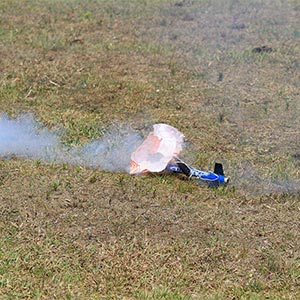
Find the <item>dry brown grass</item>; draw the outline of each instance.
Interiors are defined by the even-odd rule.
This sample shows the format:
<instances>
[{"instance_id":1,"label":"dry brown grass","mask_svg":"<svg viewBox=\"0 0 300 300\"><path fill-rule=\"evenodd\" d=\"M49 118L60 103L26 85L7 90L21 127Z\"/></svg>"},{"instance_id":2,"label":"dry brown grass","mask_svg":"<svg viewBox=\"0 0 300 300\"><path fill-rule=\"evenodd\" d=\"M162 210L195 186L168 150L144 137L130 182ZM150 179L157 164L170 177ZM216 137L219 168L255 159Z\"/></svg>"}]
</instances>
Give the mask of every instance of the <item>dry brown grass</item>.
<instances>
[{"instance_id":1,"label":"dry brown grass","mask_svg":"<svg viewBox=\"0 0 300 300\"><path fill-rule=\"evenodd\" d=\"M52 164L15 158L0 161L0 296L4 299L298 299L300 295L298 171L299 161L299 28L300 8L297 1L139 1L89 1L3 0L0 4L0 101L1 111L15 117L23 112L33 112L38 120L50 128L64 127L68 130L64 138L67 143L80 143L99 137L102 129L113 123L129 123L133 128L143 131L152 123L163 122L175 126L184 133L190 144L184 155L191 162L203 168L210 168L215 160L223 161L233 183L229 188L212 190L180 177L165 175L134 177L74 166ZM255 53L251 49L265 45L271 47L273 52Z\"/></svg>"}]
</instances>

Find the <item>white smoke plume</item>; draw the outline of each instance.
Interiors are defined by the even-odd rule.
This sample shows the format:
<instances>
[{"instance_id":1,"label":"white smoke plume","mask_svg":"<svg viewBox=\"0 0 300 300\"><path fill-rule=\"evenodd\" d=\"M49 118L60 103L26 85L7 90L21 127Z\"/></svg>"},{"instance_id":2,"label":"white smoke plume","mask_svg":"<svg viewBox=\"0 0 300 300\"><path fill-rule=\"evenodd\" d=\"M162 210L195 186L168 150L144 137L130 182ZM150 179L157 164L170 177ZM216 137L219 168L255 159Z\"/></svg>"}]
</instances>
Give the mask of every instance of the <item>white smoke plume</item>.
<instances>
[{"instance_id":1,"label":"white smoke plume","mask_svg":"<svg viewBox=\"0 0 300 300\"><path fill-rule=\"evenodd\" d=\"M114 126L108 129L100 139L96 139L81 146L67 146L61 140L60 133L50 131L44 126L35 120L31 114L24 114L13 120L3 113L0 117L0 159L7 159L13 156L29 159L83 166L114 172L129 172L131 154L143 141L143 137L138 133L125 126ZM255 167L245 162L241 164L235 162L228 175L231 177L231 184L244 194L252 196L260 196L279 193L283 193L294 194L299 192L300 181L293 178L282 179L265 177L257 171Z\"/></svg>"},{"instance_id":2,"label":"white smoke plume","mask_svg":"<svg viewBox=\"0 0 300 300\"><path fill-rule=\"evenodd\" d=\"M283 178L278 178L275 171L273 171L273 176L265 176L258 171L254 166L247 162L243 162L241 165L237 165L234 171L230 174L236 188L244 194L252 197L256 197L272 195L279 194L293 194L295 195L299 193L300 181L299 179L291 177ZM291 170L287 170L287 174L288 172Z\"/></svg>"},{"instance_id":3,"label":"white smoke plume","mask_svg":"<svg viewBox=\"0 0 300 300\"><path fill-rule=\"evenodd\" d=\"M106 132L100 139L94 140L81 146L74 146L70 147L65 145L61 142L59 134L50 131L35 120L31 114L24 114L13 120L3 113L0 117L0 158L7 158L14 156L37 160L42 160L48 162L66 163L74 165L80 165L115 172L128 172L130 163L130 155L142 142L142 137L137 133L127 127L113 127Z\"/></svg>"}]
</instances>

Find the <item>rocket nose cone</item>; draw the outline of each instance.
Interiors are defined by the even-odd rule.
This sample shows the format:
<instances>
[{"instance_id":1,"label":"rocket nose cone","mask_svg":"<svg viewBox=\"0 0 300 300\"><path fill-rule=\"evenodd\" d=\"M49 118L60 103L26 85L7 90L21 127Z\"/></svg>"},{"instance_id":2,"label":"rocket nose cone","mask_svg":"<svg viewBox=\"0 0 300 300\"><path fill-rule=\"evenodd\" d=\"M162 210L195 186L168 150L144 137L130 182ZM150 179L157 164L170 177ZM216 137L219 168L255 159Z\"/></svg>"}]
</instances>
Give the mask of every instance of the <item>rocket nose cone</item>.
<instances>
[{"instance_id":1,"label":"rocket nose cone","mask_svg":"<svg viewBox=\"0 0 300 300\"><path fill-rule=\"evenodd\" d=\"M225 177L224 178L224 183L227 185L229 183L230 179L231 178Z\"/></svg>"}]
</instances>

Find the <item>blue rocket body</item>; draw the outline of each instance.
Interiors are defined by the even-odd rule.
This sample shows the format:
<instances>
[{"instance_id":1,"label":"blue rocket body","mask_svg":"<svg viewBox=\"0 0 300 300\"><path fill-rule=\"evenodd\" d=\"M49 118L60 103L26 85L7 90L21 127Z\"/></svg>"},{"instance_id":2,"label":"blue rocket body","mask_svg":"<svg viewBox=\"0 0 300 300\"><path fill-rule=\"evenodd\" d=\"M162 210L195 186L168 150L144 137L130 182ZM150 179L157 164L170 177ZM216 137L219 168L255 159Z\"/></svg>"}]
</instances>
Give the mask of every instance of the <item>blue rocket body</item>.
<instances>
[{"instance_id":1,"label":"blue rocket body","mask_svg":"<svg viewBox=\"0 0 300 300\"><path fill-rule=\"evenodd\" d=\"M210 187L216 187L222 185L227 185L229 181L229 178L225 176L223 172L223 168L221 164L217 164L216 163L214 172L208 172L196 169L187 165L187 164L181 161L180 159L176 158L176 164L169 164L166 169L167 171L175 173L181 173L187 175L188 177L197 179L206 184Z\"/></svg>"}]
</instances>

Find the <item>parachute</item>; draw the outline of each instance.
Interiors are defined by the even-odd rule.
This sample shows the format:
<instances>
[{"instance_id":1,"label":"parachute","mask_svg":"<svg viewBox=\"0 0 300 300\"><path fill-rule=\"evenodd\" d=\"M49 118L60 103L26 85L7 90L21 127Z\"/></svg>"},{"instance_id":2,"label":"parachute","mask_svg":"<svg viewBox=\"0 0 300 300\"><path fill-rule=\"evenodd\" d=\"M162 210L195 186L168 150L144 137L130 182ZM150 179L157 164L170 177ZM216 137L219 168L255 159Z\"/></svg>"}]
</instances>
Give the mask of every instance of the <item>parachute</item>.
<instances>
[{"instance_id":1,"label":"parachute","mask_svg":"<svg viewBox=\"0 0 300 300\"><path fill-rule=\"evenodd\" d=\"M169 125L165 124L153 124L153 130L146 139L131 155L130 170L130 174L136 174L150 172L160 172L164 170L175 155L176 157L182 150L182 146L184 138L183 134L175 128Z\"/></svg>"}]
</instances>

